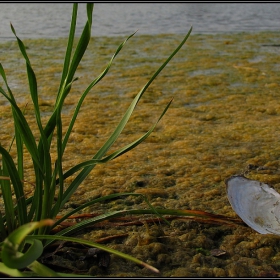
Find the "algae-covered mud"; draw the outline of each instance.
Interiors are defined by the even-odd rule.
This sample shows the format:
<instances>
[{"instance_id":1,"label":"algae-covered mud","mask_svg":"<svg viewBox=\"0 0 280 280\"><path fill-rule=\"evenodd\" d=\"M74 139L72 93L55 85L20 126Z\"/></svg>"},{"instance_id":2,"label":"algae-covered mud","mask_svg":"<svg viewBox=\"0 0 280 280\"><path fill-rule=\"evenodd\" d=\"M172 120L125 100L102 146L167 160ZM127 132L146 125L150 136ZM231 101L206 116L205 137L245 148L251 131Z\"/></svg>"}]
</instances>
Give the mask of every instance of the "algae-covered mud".
<instances>
[{"instance_id":1,"label":"algae-covered mud","mask_svg":"<svg viewBox=\"0 0 280 280\"><path fill-rule=\"evenodd\" d=\"M92 199L117 192L133 192L147 195L152 205L159 208L190 209L236 217L226 197L224 180L232 175L243 172L249 164L265 167L261 172L251 172L249 177L269 183L280 192L280 128L279 74L280 66L280 32L261 32L220 35L191 35L186 44L144 94L124 132L113 147L112 151L135 140L148 130L158 118L167 103L173 98L172 105L149 138L135 149L111 162L96 166L66 206L66 211ZM81 233L80 237L94 240L118 234L127 234L106 243L111 247L132 255L158 268L163 276L169 277L182 276L242 277L257 276L276 276L280 270L280 239L275 236L262 235L243 225L230 226L182 220L172 222L172 228L164 224L145 224L141 226L104 226ZM183 36L177 35L140 36L136 34L126 45L115 61L109 73L90 93L85 100L67 147L64 160L65 170L85 159L90 159L106 140L135 96L157 69L179 44ZM63 62L66 39L52 40L24 40L30 59L38 78L40 101L43 118L48 117L54 103ZM98 37L93 39L78 71L79 80L73 84L72 92L65 101L64 118L65 131L78 99L89 83L100 74L124 37ZM15 42L0 44L0 60L5 70L11 88L30 122L36 126L26 80L25 66ZM89 270L92 275L113 276L156 276L151 272L112 255L111 263L107 270L101 270L94 266ZM122 198L85 209L84 213L99 213L124 209L140 209L148 207L143 200L133 197ZM1 96L0 103L1 145L8 148L13 135L10 107ZM34 176L27 171L26 180L32 182ZM32 185L26 184L26 193L32 192ZM31 166L31 160L26 158L25 163ZM214 254L218 249L221 254Z\"/></svg>"}]
</instances>

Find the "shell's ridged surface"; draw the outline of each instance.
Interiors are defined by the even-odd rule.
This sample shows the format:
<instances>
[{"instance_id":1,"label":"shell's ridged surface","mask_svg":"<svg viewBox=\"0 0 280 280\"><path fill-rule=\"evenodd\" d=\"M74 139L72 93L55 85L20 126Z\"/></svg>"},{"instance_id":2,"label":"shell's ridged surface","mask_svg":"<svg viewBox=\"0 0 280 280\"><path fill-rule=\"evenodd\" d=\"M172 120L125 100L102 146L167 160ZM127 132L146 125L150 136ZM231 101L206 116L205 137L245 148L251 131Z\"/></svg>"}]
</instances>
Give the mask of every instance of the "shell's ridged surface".
<instances>
[{"instance_id":1,"label":"shell's ridged surface","mask_svg":"<svg viewBox=\"0 0 280 280\"><path fill-rule=\"evenodd\" d=\"M252 180L240 175L230 177L226 182L228 199L233 209L246 224L258 232L264 234L272 233L275 234L280 235L280 194L268 185L261 182Z\"/></svg>"}]
</instances>

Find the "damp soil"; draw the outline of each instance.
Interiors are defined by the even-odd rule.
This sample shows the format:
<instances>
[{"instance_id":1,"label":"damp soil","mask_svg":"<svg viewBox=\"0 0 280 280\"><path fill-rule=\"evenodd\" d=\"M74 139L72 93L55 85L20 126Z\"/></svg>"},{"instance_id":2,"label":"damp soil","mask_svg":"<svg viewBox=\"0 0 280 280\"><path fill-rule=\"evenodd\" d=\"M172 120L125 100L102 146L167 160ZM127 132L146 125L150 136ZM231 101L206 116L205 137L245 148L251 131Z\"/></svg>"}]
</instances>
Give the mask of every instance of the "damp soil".
<instances>
[{"instance_id":1,"label":"damp soil","mask_svg":"<svg viewBox=\"0 0 280 280\"><path fill-rule=\"evenodd\" d=\"M227 200L224 181L231 176L243 172L248 165L265 167L262 172L252 171L249 177L268 183L280 191L279 159L280 153L280 130L278 124L280 120L279 85L280 54L279 49L280 32L259 32L212 35L191 35L185 45L148 89L139 103L127 126L110 151L115 150L137 139L153 125L168 102L173 98L171 106L152 134L139 146L109 163L96 166L62 211L66 212L97 197L120 192L134 192L146 195L153 206L159 208L200 210L230 217L237 217ZM162 222L145 223L146 216L141 216L139 225L123 225L104 224L75 235L92 241L112 236L121 236L105 241L106 245L140 259L159 269L161 276L172 277L240 277L277 276L280 271L280 239L276 236L259 234L244 225L214 224L193 220L173 220L170 227ZM90 159L99 149L116 126L132 100L157 69L178 45L184 36L169 34L153 36L136 35L128 41L105 78L93 88L85 100L65 151L64 164L65 170L86 159ZM39 99L43 121L47 120L53 107L61 73L66 43L66 39L48 40L24 40L33 67L38 79ZM120 37L96 37L91 40L88 51L82 61L77 73L79 80L73 84L72 91L65 101L63 120L65 132L78 99L91 81L103 71L117 47L126 38ZM57 250L57 255L68 261L66 268L56 266L58 271L77 271L96 276L159 276L145 269L111 254L108 267L100 266L97 254L81 261L82 255L75 256L74 245L64 244L66 252ZM0 44L0 60L6 72L8 82L36 135L36 124L28 88L24 62L14 41ZM146 203L138 197L131 196L93 205L79 213L104 213L115 210L148 208ZM1 145L8 149L13 135L10 107L2 96L0 102ZM26 181L35 181L31 171L32 161L25 153ZM47 263L56 260L63 261L54 255L44 259ZM26 184L27 197L33 191L32 185ZM72 250L72 260L67 251ZM11 152L15 157L15 148Z\"/></svg>"}]
</instances>

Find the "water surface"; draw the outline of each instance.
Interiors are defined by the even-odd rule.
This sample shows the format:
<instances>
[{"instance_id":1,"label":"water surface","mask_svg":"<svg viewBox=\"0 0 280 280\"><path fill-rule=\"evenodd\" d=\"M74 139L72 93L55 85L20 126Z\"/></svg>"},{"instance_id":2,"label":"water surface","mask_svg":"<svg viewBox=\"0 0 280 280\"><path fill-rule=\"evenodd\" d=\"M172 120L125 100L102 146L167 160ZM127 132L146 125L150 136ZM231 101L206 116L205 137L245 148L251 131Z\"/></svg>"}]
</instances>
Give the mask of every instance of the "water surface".
<instances>
[{"instance_id":1,"label":"water surface","mask_svg":"<svg viewBox=\"0 0 280 280\"><path fill-rule=\"evenodd\" d=\"M193 34L198 33L216 33L250 31L259 31L268 30L272 31L279 30L280 24L279 13L280 15L280 4L276 3L263 4L261 3L225 3L221 4L215 3L177 3L173 4L167 3L96 3L94 9L94 13L92 32L93 36L105 36L128 35L139 29L138 34L164 34L168 33L179 34L185 34L193 24ZM9 25L11 21L21 38L48 38L67 37L68 33L72 8L72 3L45 3L41 4L37 3L0 3L0 17L1 21L0 30L0 40L9 40L14 38ZM86 16L85 4L80 4L77 25L78 33L82 30Z\"/></svg>"}]
</instances>

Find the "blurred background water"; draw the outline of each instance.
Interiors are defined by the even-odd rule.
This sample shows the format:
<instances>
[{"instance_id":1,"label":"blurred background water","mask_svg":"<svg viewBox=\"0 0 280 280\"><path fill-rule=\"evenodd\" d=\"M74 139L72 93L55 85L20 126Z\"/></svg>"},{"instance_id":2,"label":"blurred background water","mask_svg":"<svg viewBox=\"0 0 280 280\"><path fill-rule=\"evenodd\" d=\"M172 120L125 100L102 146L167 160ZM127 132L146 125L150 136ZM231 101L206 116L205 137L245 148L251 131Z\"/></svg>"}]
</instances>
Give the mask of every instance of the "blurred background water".
<instances>
[{"instance_id":1,"label":"blurred background water","mask_svg":"<svg viewBox=\"0 0 280 280\"><path fill-rule=\"evenodd\" d=\"M135 3L96 3L94 9L93 16L94 14L92 36L103 36L129 35L138 29L138 34L162 34L166 33L185 34L187 33L191 25L193 25L193 33L217 33L251 31L260 31L267 30L272 31L279 30L280 24L280 3L221 3ZM0 3L0 17L1 21L0 30L0 41L15 40L10 28L11 21L20 38L48 38L67 37L71 18L72 8L72 3ZM81 33L86 17L85 3L79 5L77 31Z\"/></svg>"}]
</instances>

